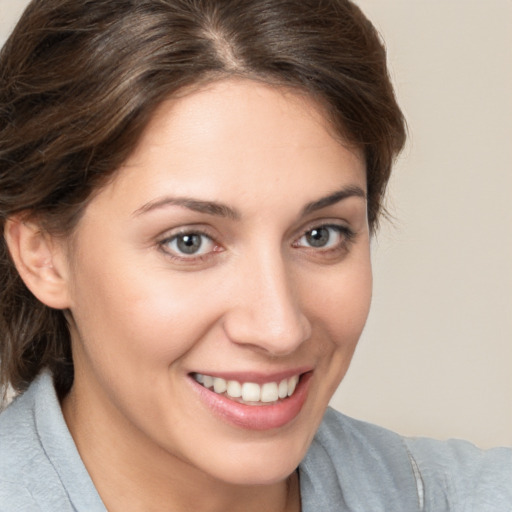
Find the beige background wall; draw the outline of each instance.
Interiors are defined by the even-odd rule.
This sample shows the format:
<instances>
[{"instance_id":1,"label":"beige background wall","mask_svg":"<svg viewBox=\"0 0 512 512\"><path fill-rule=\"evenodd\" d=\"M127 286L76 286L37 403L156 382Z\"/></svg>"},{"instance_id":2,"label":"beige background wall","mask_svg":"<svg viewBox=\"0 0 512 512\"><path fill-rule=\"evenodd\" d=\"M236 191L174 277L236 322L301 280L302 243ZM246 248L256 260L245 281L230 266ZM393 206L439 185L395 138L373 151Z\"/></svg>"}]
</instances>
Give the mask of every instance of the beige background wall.
<instances>
[{"instance_id":1,"label":"beige background wall","mask_svg":"<svg viewBox=\"0 0 512 512\"><path fill-rule=\"evenodd\" d=\"M508 0L357 0L386 39L397 94L407 116L411 140L397 166L391 184L388 205L395 218L393 225L385 222L374 244L375 291L372 311L351 370L333 400L333 405L346 413L388 427L403 434L467 438L481 446L512 443L512 1ZM23 0L0 0L0 45L27 1Z\"/></svg>"},{"instance_id":2,"label":"beige background wall","mask_svg":"<svg viewBox=\"0 0 512 512\"><path fill-rule=\"evenodd\" d=\"M512 3L508 0L357 0L359 4L378 27L387 43L393 78L411 130L409 144L395 171L388 204L396 219L393 226L385 224L374 245L375 288L372 312L352 367L332 403L349 414L388 426L405 434L468 438L483 446L512 443Z\"/></svg>"}]
</instances>

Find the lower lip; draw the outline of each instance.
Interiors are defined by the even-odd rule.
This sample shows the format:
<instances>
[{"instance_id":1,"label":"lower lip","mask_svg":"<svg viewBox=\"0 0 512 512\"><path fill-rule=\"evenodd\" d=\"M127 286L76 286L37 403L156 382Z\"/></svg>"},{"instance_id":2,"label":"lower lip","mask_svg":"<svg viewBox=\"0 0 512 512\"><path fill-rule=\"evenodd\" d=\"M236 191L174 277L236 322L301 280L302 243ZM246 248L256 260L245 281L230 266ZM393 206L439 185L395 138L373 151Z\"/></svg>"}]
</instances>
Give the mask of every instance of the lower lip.
<instances>
[{"instance_id":1,"label":"lower lip","mask_svg":"<svg viewBox=\"0 0 512 512\"><path fill-rule=\"evenodd\" d=\"M292 396L271 405L248 405L237 402L206 388L191 378L194 388L199 395L203 403L218 416L222 419L236 426L250 430L268 430L282 427L288 424L298 416L306 400L312 373L308 372L302 375Z\"/></svg>"}]
</instances>

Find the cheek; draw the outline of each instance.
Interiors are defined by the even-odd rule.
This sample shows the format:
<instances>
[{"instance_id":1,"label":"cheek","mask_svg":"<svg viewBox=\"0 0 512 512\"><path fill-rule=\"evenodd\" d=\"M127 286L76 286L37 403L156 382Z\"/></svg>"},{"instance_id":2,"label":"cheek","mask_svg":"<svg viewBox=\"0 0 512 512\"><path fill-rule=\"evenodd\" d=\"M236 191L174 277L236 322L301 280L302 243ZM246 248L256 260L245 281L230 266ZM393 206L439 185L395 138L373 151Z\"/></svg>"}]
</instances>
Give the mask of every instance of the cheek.
<instances>
[{"instance_id":1,"label":"cheek","mask_svg":"<svg viewBox=\"0 0 512 512\"><path fill-rule=\"evenodd\" d=\"M310 315L323 331L325 343L330 344L332 349L354 350L363 329L368 316L372 293L372 276L369 256L354 258L350 265L342 266L322 276L316 277L315 281L307 283L305 295L307 298Z\"/></svg>"},{"instance_id":2,"label":"cheek","mask_svg":"<svg viewBox=\"0 0 512 512\"><path fill-rule=\"evenodd\" d=\"M72 312L86 352L95 360L117 360L115 367L129 364L140 368L142 362L157 367L167 366L188 351L216 319L215 304L203 288L201 280L189 275L177 278L164 269L143 272L142 265L116 265L116 257L99 263L91 259L81 262L73 287L74 306ZM202 311L199 319L197 311Z\"/></svg>"},{"instance_id":3,"label":"cheek","mask_svg":"<svg viewBox=\"0 0 512 512\"><path fill-rule=\"evenodd\" d=\"M336 277L325 283L324 293L318 293L315 310L312 315L316 324L316 335L312 349L317 353L319 363L317 369L321 379L318 389L317 403L319 407L326 406L347 372L368 316L371 301L372 279L370 264L361 261L361 265L346 271L340 272Z\"/></svg>"}]
</instances>

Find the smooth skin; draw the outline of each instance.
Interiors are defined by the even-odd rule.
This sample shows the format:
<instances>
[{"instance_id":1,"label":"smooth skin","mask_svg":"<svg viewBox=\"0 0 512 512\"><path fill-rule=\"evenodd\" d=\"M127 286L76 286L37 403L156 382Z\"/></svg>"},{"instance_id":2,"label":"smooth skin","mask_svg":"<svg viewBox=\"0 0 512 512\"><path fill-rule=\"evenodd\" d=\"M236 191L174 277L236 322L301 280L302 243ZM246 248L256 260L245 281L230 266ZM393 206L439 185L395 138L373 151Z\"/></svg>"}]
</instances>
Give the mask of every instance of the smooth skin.
<instances>
[{"instance_id":1,"label":"smooth skin","mask_svg":"<svg viewBox=\"0 0 512 512\"><path fill-rule=\"evenodd\" d=\"M318 104L295 91L240 79L230 79L209 84L160 105L134 152L112 180L94 196L70 239L62 241L47 234L28 222L9 221L5 234L21 275L37 297L48 305L70 310L76 382L62 404L64 415L83 460L109 512L152 511L276 511L301 509L296 469L308 449L330 399L347 370L368 314L371 296L370 235L367 221L365 165L360 152L339 142ZM227 372L265 376L304 368L312 373L305 402L299 414L283 427L266 430L243 429L215 413L200 396L190 373L213 374Z\"/></svg>"}]
</instances>

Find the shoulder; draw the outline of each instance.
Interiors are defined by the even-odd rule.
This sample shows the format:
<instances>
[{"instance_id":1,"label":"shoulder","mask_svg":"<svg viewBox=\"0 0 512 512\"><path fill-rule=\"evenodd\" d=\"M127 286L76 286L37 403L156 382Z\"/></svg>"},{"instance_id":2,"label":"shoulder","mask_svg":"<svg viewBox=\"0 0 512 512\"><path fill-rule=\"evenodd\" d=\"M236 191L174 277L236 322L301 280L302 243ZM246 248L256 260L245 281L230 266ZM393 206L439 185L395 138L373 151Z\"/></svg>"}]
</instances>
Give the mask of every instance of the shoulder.
<instances>
[{"instance_id":1,"label":"shoulder","mask_svg":"<svg viewBox=\"0 0 512 512\"><path fill-rule=\"evenodd\" d=\"M55 404L50 403L54 400L53 384L50 375L40 378L22 395L17 398L0 415L0 512L18 510L28 511L48 511L52 510L67 511L72 509L58 474L47 453L38 423L38 408L50 419L54 413ZM59 439L55 439L54 443L59 443Z\"/></svg>"},{"instance_id":2,"label":"shoulder","mask_svg":"<svg viewBox=\"0 0 512 512\"><path fill-rule=\"evenodd\" d=\"M33 393L29 390L24 394L16 398L0 415L0 481L3 485L9 482L9 486L4 485L5 488L11 487L14 482L24 482L28 474L32 473L35 467L45 466L44 450L38 437L35 421Z\"/></svg>"},{"instance_id":3,"label":"shoulder","mask_svg":"<svg viewBox=\"0 0 512 512\"><path fill-rule=\"evenodd\" d=\"M328 468L327 472L337 477L325 477L331 486L339 485L344 500L352 500L353 507L345 510L364 510L364 502L357 501L361 495L372 504L371 510L417 510L433 512L468 512L503 512L512 510L512 449L500 448L484 451L462 440L440 441L428 439L408 439L386 429L347 417L329 408L305 461L310 464L310 472L316 472L319 468Z\"/></svg>"},{"instance_id":4,"label":"shoulder","mask_svg":"<svg viewBox=\"0 0 512 512\"><path fill-rule=\"evenodd\" d=\"M360 421L352 419L329 408L326 412L322 423L300 468L301 486L305 501L309 503L304 510L361 510L405 512L419 511L418 486L404 439L391 431Z\"/></svg>"},{"instance_id":5,"label":"shoulder","mask_svg":"<svg viewBox=\"0 0 512 512\"><path fill-rule=\"evenodd\" d=\"M480 449L468 442L460 440L441 441L422 438L406 439L406 444L421 477L424 489L425 501L434 510L445 502L449 503L450 509L459 511L473 510L481 512L503 512L512 510L512 448L494 448L486 450Z\"/></svg>"},{"instance_id":6,"label":"shoulder","mask_svg":"<svg viewBox=\"0 0 512 512\"><path fill-rule=\"evenodd\" d=\"M33 498L27 488L22 485L0 479L0 512L11 512L15 511L34 512L41 512L41 510L37 503Z\"/></svg>"}]
</instances>

